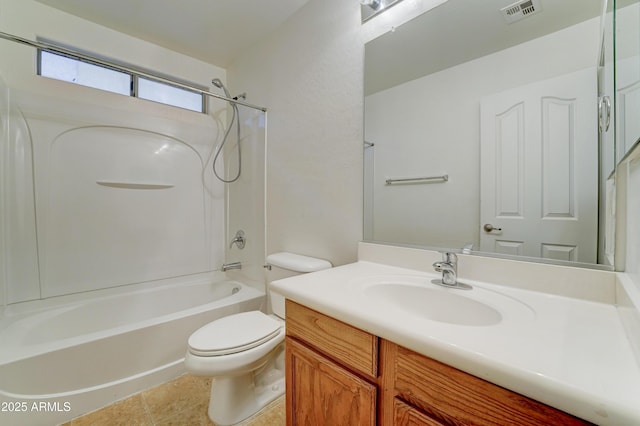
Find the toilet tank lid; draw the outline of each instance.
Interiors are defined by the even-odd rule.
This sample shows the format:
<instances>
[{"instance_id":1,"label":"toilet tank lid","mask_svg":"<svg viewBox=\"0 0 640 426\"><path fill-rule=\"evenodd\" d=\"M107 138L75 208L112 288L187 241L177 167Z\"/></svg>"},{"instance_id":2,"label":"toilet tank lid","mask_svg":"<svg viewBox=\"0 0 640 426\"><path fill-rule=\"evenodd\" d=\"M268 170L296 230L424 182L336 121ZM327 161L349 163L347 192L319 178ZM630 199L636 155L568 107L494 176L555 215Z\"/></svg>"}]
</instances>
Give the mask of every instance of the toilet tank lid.
<instances>
[{"instance_id":1,"label":"toilet tank lid","mask_svg":"<svg viewBox=\"0 0 640 426\"><path fill-rule=\"evenodd\" d=\"M327 260L285 252L280 252L269 255L266 260L267 264L292 271L304 273L318 271L331 268L332 264Z\"/></svg>"}]
</instances>

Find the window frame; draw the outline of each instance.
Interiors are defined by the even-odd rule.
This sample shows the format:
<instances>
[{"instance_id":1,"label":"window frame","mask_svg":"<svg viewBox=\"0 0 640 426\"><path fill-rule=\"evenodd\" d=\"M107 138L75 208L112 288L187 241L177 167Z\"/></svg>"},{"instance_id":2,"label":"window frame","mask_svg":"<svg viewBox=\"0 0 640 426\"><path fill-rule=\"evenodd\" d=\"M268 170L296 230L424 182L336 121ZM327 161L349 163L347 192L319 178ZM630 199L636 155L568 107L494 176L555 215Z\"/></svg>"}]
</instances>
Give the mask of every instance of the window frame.
<instances>
[{"instance_id":1,"label":"window frame","mask_svg":"<svg viewBox=\"0 0 640 426\"><path fill-rule=\"evenodd\" d=\"M36 73L39 76L95 89L102 90L121 95L122 93L103 88L50 77L42 74L42 52L63 57L79 62L85 63L95 67L102 68L118 72L129 76L129 97L134 97L146 101L153 102L198 113L207 114L207 98L203 92L204 90L178 81L172 81L176 84L171 84L172 80L165 77L154 76L146 72L139 72L127 67L120 67L115 64L106 63L97 59L94 61L84 55L83 56L60 52L53 49L37 48L37 66ZM138 83L140 78L175 89L200 96L201 100L200 110L184 107L176 104L153 100L139 96L138 89ZM192 90L183 86L192 86Z\"/></svg>"}]
</instances>

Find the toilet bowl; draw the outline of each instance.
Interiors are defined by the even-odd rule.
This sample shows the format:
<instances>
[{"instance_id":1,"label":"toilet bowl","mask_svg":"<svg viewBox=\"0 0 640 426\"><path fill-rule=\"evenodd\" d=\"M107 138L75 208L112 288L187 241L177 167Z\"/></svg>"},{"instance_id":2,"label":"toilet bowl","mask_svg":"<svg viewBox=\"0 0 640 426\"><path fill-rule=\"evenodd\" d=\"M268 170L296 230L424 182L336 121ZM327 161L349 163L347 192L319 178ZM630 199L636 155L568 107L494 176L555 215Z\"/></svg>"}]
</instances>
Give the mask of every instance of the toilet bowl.
<instances>
[{"instance_id":1,"label":"toilet bowl","mask_svg":"<svg viewBox=\"0 0 640 426\"><path fill-rule=\"evenodd\" d=\"M185 367L191 374L213 377L208 410L208 415L216 425L230 425L240 422L258 411L284 392L284 339L285 335L284 320L256 311L251 311L225 317L203 326L191 335L188 342L189 348L185 357Z\"/></svg>"},{"instance_id":2,"label":"toilet bowl","mask_svg":"<svg viewBox=\"0 0 640 426\"><path fill-rule=\"evenodd\" d=\"M217 425L223 426L236 424L256 413L272 401L283 394L285 390L284 340L285 336L284 305L284 298L269 291L269 297L274 314L268 315L260 311L253 311L234 314L214 321L198 329L189 337L188 348L185 358L185 366L188 372L195 375L212 377L212 381L208 412L209 418ZM267 264L298 273L318 271L332 267L328 261L289 253L277 253L267 257Z\"/></svg>"}]
</instances>

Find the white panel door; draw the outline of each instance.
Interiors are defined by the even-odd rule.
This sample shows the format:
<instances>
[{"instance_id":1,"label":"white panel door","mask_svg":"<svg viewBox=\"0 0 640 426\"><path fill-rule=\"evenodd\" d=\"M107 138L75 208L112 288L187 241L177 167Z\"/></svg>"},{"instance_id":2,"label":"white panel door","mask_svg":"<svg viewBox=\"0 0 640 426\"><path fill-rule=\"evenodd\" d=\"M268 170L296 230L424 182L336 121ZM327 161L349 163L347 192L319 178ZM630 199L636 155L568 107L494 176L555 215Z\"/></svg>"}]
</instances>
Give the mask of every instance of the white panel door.
<instances>
[{"instance_id":1,"label":"white panel door","mask_svg":"<svg viewBox=\"0 0 640 426\"><path fill-rule=\"evenodd\" d=\"M618 121L616 128L617 133L616 139L618 154L618 161L622 159L627 152L629 152L640 137L640 120L638 120L637 115L640 110L640 58L636 57L627 58L616 62L616 98L617 106L616 117Z\"/></svg>"},{"instance_id":2,"label":"white panel door","mask_svg":"<svg viewBox=\"0 0 640 426\"><path fill-rule=\"evenodd\" d=\"M481 251L585 262L596 262L597 248L598 172L596 68L581 71L546 80L485 97L481 102Z\"/></svg>"}]
</instances>

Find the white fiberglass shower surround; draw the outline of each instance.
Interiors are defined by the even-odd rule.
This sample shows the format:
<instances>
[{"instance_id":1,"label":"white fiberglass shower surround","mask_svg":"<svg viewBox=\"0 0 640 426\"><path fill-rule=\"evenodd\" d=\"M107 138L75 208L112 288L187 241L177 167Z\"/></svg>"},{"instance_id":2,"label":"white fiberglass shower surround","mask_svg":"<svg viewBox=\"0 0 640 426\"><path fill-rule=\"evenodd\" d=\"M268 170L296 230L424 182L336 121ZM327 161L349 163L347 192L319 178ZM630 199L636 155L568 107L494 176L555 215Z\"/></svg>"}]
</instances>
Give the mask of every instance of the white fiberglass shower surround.
<instances>
[{"instance_id":1,"label":"white fiberglass shower surround","mask_svg":"<svg viewBox=\"0 0 640 426\"><path fill-rule=\"evenodd\" d=\"M221 316L261 308L265 292L246 284L229 280L219 267L230 259L256 267L264 259L263 226L266 114L264 109L238 105L243 162L242 177L228 186L213 177L211 155L225 133L228 102L208 96L208 115L119 95L95 93L95 89L82 88L88 95L85 100L55 96L53 92L13 89L8 79L0 89L0 320L0 424L51 424L67 420L181 374L187 338L197 328ZM238 248L229 249L229 238L239 227L253 232L239 260ZM238 142L233 138L216 170L234 174L234 148ZM36 56L33 48L1 39L3 53ZM237 218L228 217L229 203L241 198L244 208ZM37 85L61 88L71 84L52 80Z\"/></svg>"}]
</instances>

